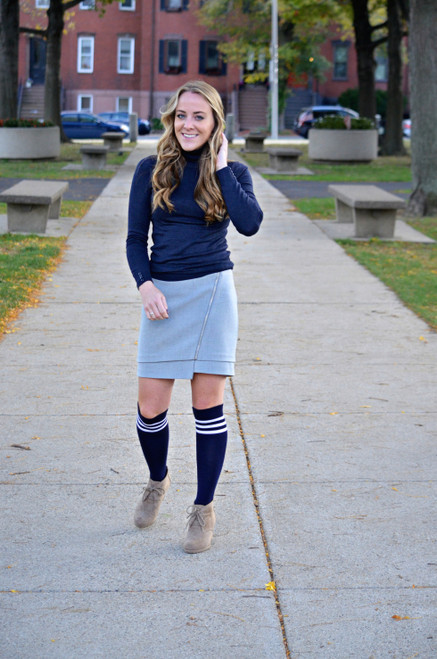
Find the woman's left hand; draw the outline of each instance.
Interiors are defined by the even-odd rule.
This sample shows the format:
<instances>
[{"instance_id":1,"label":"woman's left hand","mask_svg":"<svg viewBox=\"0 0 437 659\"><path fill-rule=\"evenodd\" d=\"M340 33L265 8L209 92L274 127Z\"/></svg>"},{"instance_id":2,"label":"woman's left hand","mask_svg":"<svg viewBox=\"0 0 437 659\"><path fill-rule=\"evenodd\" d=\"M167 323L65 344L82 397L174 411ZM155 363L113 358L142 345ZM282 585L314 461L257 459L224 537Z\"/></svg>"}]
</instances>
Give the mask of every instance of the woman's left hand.
<instances>
[{"instance_id":1,"label":"woman's left hand","mask_svg":"<svg viewBox=\"0 0 437 659\"><path fill-rule=\"evenodd\" d=\"M216 171L223 168L227 166L228 148L228 141L224 133L222 135L222 143L217 155L216 167Z\"/></svg>"}]
</instances>

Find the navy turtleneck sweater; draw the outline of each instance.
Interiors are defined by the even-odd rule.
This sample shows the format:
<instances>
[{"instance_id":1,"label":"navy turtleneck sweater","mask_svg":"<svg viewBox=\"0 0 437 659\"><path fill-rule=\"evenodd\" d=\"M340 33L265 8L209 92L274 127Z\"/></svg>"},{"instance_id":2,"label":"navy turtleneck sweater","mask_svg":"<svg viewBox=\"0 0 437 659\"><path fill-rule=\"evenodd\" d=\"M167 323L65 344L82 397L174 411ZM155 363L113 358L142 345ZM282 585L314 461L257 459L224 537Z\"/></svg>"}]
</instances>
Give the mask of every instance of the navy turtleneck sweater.
<instances>
[{"instance_id":1,"label":"navy turtleneck sweater","mask_svg":"<svg viewBox=\"0 0 437 659\"><path fill-rule=\"evenodd\" d=\"M133 178L129 201L129 214L127 244L127 257L130 268L138 286L153 278L169 281L190 279L233 268L226 238L230 221L241 234L250 236L258 231L263 215L254 195L251 176L246 166L238 162L231 162L216 173L229 217L224 221L207 224L204 219L204 212L194 200L194 192L199 173L198 163L201 152L184 152L186 163L180 184L170 197L175 208L172 213L159 208L152 213L153 193L151 179L157 156L151 156L139 162ZM152 246L148 255L148 236L152 224Z\"/></svg>"}]
</instances>

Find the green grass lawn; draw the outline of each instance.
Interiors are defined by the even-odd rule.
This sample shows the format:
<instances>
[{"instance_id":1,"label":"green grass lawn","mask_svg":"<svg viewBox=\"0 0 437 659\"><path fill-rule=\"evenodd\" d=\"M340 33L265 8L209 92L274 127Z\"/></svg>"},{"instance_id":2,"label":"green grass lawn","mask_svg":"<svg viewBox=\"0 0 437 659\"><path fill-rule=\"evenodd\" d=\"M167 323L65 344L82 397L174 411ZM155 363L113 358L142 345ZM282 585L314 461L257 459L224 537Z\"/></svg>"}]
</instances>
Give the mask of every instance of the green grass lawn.
<instances>
[{"instance_id":1,"label":"green grass lawn","mask_svg":"<svg viewBox=\"0 0 437 659\"><path fill-rule=\"evenodd\" d=\"M56 266L61 256L65 243L65 238L41 237L33 235L4 234L0 236L0 332L5 332L8 325L23 308L36 305L38 301L38 293L42 284L48 275Z\"/></svg>"},{"instance_id":2,"label":"green grass lawn","mask_svg":"<svg viewBox=\"0 0 437 659\"><path fill-rule=\"evenodd\" d=\"M300 180L346 182L411 182L411 159L409 155L388 157L380 156L377 160L370 163L354 163L342 164L317 162L308 158L308 146L299 144L296 148L303 152L299 160L299 165L308 169L313 173L312 175L292 176L285 174L263 174L265 178L269 180ZM251 167L269 168L269 158L267 153L246 154L240 149L234 147Z\"/></svg>"},{"instance_id":3,"label":"green grass lawn","mask_svg":"<svg viewBox=\"0 0 437 659\"><path fill-rule=\"evenodd\" d=\"M403 303L429 324L432 329L437 330L437 246L433 244L407 243L401 242L383 242L375 239L365 242L348 241L342 240L336 241L353 257L394 291ZM423 218L423 224L419 222L414 222L414 226L430 237L437 239L437 218Z\"/></svg>"},{"instance_id":4,"label":"green grass lawn","mask_svg":"<svg viewBox=\"0 0 437 659\"><path fill-rule=\"evenodd\" d=\"M0 160L0 177L6 178L43 179L59 179L63 180L92 177L97 178L111 178L115 172L110 170L92 170L64 169L65 166L73 164L77 165L81 164L81 158L80 149L83 144L71 143L61 144L61 152L58 158L34 160L24 160L6 159ZM130 152L125 152L121 154L115 152L107 154L107 165L114 167L118 167L125 161ZM133 145L127 145L128 148Z\"/></svg>"}]
</instances>

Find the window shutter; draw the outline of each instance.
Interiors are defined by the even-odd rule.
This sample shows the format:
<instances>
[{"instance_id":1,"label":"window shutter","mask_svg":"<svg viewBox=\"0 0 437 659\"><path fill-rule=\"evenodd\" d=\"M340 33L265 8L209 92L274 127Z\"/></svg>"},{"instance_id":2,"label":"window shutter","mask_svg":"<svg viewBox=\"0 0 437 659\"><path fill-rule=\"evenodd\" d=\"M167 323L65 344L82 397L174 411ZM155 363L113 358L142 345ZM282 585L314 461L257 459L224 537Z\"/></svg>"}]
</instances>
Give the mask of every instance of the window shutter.
<instances>
[{"instance_id":1,"label":"window shutter","mask_svg":"<svg viewBox=\"0 0 437 659\"><path fill-rule=\"evenodd\" d=\"M225 76L227 73L227 62L222 59L221 75Z\"/></svg>"},{"instance_id":2,"label":"window shutter","mask_svg":"<svg viewBox=\"0 0 437 659\"><path fill-rule=\"evenodd\" d=\"M189 6L189 0L183 0L183 8L184 10L188 10Z\"/></svg>"},{"instance_id":3,"label":"window shutter","mask_svg":"<svg viewBox=\"0 0 437 659\"><path fill-rule=\"evenodd\" d=\"M205 74L206 70L206 64L205 60L206 56L206 42L202 40L199 43L199 73L201 74Z\"/></svg>"},{"instance_id":4,"label":"window shutter","mask_svg":"<svg viewBox=\"0 0 437 659\"><path fill-rule=\"evenodd\" d=\"M161 73L165 73L164 68L165 48L165 41L160 39L159 44L159 72Z\"/></svg>"},{"instance_id":5,"label":"window shutter","mask_svg":"<svg viewBox=\"0 0 437 659\"><path fill-rule=\"evenodd\" d=\"M187 71L187 51L188 41L186 40L182 40L181 43L181 72L184 73Z\"/></svg>"},{"instance_id":6,"label":"window shutter","mask_svg":"<svg viewBox=\"0 0 437 659\"><path fill-rule=\"evenodd\" d=\"M165 10L166 8L166 0L161 0L160 7L161 10Z\"/></svg>"}]
</instances>

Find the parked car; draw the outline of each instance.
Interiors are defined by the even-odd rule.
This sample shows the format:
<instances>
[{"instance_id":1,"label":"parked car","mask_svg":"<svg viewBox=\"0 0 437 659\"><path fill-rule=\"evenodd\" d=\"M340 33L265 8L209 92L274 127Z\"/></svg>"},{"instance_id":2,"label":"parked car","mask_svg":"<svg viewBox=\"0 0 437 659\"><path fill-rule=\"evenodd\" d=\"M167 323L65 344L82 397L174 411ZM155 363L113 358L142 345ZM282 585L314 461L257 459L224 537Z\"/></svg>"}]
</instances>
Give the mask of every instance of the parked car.
<instances>
[{"instance_id":1,"label":"parked car","mask_svg":"<svg viewBox=\"0 0 437 659\"><path fill-rule=\"evenodd\" d=\"M129 127L129 113L125 112L102 112L97 115L105 120L110 121L114 123L120 123L125 124ZM149 134L151 130L151 125L149 121L145 119L138 118L138 135L144 135Z\"/></svg>"},{"instance_id":2,"label":"parked car","mask_svg":"<svg viewBox=\"0 0 437 659\"><path fill-rule=\"evenodd\" d=\"M104 132L123 132L126 137L129 131L128 126L105 121L98 116L91 113L85 112L65 111L61 113L61 120L63 129L66 135L70 139L99 139Z\"/></svg>"},{"instance_id":3,"label":"parked car","mask_svg":"<svg viewBox=\"0 0 437 659\"><path fill-rule=\"evenodd\" d=\"M404 120L403 120L402 124L403 134L405 137L410 138L411 136L411 119L409 118Z\"/></svg>"},{"instance_id":4,"label":"parked car","mask_svg":"<svg viewBox=\"0 0 437 659\"><path fill-rule=\"evenodd\" d=\"M325 106L313 106L302 110L299 114L294 123L294 129L296 133L306 138L308 137L309 130L312 126L319 118L330 115L348 116L354 118L359 118L359 114L354 110L340 106L327 105Z\"/></svg>"}]
</instances>

